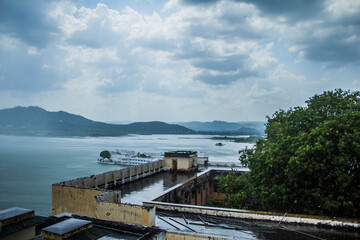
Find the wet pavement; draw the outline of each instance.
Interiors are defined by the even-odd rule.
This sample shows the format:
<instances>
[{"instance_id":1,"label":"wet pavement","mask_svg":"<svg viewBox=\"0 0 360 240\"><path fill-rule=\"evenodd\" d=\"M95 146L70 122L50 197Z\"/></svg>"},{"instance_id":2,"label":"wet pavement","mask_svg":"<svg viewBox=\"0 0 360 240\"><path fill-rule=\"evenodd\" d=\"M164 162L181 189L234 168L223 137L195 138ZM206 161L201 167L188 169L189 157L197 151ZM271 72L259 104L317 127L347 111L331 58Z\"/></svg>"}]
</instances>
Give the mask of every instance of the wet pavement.
<instances>
[{"instance_id":1,"label":"wet pavement","mask_svg":"<svg viewBox=\"0 0 360 240\"><path fill-rule=\"evenodd\" d=\"M165 191L170 188L185 181L194 176L196 176L197 172L162 172L143 178L130 182L124 184L117 187L113 188L113 190L121 190L121 203L129 203L133 204L142 205L144 201L150 201L159 196Z\"/></svg>"},{"instance_id":2,"label":"wet pavement","mask_svg":"<svg viewBox=\"0 0 360 240\"><path fill-rule=\"evenodd\" d=\"M187 213L181 214L170 212L156 211L156 226L162 229L170 231L186 233L229 238L234 239L241 239L272 240L278 239L283 240L288 239L301 240L299 239L311 240L318 239L322 240L325 239L329 240L342 239L351 240L360 239L360 232L353 229L347 230L305 225L286 225L268 221L257 221L228 218L224 218L192 214ZM197 175L197 172L160 172L160 173L124 184L113 188L113 190L121 190L121 202L142 205L144 201L150 201L159 196L167 190Z\"/></svg>"},{"instance_id":3,"label":"wet pavement","mask_svg":"<svg viewBox=\"0 0 360 240\"><path fill-rule=\"evenodd\" d=\"M286 240L290 239L295 240L305 239L303 240L325 239L330 240L341 239L354 240L360 238L360 233L354 230L346 231L314 226L294 225L279 225L278 223L259 221L253 221L200 215L190 214L180 214L165 212L157 212L156 225L162 229L177 232L184 232L190 234L194 234L235 239L268 240Z\"/></svg>"}]
</instances>

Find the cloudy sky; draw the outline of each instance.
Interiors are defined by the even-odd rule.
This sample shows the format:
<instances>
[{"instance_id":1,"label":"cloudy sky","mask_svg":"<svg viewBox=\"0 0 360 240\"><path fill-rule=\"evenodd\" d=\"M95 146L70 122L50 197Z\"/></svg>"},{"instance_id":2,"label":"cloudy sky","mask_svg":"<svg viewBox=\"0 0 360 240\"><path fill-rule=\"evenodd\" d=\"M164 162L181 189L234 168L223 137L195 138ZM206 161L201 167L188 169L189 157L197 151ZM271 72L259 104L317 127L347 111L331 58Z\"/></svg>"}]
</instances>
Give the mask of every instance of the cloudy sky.
<instances>
[{"instance_id":1,"label":"cloudy sky","mask_svg":"<svg viewBox=\"0 0 360 240\"><path fill-rule=\"evenodd\" d=\"M61 110L82 115L93 120L108 121L146 121L157 120L170 122L197 120L201 121L224 120L228 121L263 120L277 110L301 105L311 96L336 88L360 90L360 0L296 0L292 1L284 0L171 0L167 1L151 0L98 0L56 1L34 0L0 0L0 109L18 106L39 106L51 111Z\"/></svg>"}]
</instances>

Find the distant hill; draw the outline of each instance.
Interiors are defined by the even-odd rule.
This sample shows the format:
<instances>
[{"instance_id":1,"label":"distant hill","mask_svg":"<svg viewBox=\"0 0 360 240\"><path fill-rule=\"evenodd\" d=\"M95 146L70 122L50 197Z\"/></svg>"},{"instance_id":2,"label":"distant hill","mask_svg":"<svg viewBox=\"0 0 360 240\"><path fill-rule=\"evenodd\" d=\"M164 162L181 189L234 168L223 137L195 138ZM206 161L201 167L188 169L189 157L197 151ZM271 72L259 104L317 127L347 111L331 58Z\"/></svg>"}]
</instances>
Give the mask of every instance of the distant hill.
<instances>
[{"instance_id":1,"label":"distant hill","mask_svg":"<svg viewBox=\"0 0 360 240\"><path fill-rule=\"evenodd\" d=\"M193 122L181 122L177 124L188 128L195 131L207 132L228 133L238 134L245 135L264 135L265 126L265 122L258 121L236 122L217 121L207 122L191 121Z\"/></svg>"},{"instance_id":2,"label":"distant hill","mask_svg":"<svg viewBox=\"0 0 360 240\"><path fill-rule=\"evenodd\" d=\"M17 107L13 108L0 110L0 134L25 135L42 135L46 136L50 135L61 136L116 136L128 134L185 134L194 133L194 131L182 126L174 124L169 124L162 122L142 122L120 125L122 124L111 124L93 121L78 115L71 114L63 111L55 112L50 112L38 107Z\"/></svg>"}]
</instances>

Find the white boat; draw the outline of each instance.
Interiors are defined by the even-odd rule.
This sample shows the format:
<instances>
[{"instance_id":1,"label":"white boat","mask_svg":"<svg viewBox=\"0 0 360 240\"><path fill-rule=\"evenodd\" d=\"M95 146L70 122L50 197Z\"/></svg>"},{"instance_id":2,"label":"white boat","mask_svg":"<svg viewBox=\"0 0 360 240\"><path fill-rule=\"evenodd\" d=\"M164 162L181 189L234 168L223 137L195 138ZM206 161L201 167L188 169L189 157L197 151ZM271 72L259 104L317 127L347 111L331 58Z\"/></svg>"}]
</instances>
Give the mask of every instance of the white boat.
<instances>
[{"instance_id":1,"label":"white boat","mask_svg":"<svg viewBox=\"0 0 360 240\"><path fill-rule=\"evenodd\" d=\"M149 153L136 153L135 151L119 150L121 151L117 150L109 153L111 153L111 154L110 158L100 158L99 157L98 162L104 164L125 165L129 166L145 164L150 162L155 161L162 159L163 159L163 155L159 154Z\"/></svg>"}]
</instances>

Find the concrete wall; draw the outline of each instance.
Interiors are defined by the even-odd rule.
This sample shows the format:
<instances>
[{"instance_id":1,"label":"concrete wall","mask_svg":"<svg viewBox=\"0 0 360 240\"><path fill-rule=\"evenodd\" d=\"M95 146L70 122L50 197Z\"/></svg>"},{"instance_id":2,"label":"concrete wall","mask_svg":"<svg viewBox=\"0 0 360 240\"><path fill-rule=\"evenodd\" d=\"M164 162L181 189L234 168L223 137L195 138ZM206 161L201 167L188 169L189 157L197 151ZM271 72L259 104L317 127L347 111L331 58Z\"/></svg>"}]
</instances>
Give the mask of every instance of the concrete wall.
<instances>
[{"instance_id":1,"label":"concrete wall","mask_svg":"<svg viewBox=\"0 0 360 240\"><path fill-rule=\"evenodd\" d=\"M117 192L105 192L104 190L88 189L73 187L58 185L53 185L52 190L52 195L53 199L52 204L52 214L54 215L66 212L72 213L83 216L87 216L92 218L140 225L145 226L155 226L155 207L148 207L119 203L120 198Z\"/></svg>"},{"instance_id":2,"label":"concrete wall","mask_svg":"<svg viewBox=\"0 0 360 240\"><path fill-rule=\"evenodd\" d=\"M94 213L96 209L96 199L94 197L107 191L104 190L90 189L71 187L63 185L58 185L54 184L52 187L52 215L56 215L65 212L73 213L84 216L94 217Z\"/></svg>"},{"instance_id":3,"label":"concrete wall","mask_svg":"<svg viewBox=\"0 0 360 240\"><path fill-rule=\"evenodd\" d=\"M113 191L109 192L106 192L96 196L95 197L97 201L102 202L120 203L121 203L121 195L120 191Z\"/></svg>"},{"instance_id":4,"label":"concrete wall","mask_svg":"<svg viewBox=\"0 0 360 240\"><path fill-rule=\"evenodd\" d=\"M160 202L151 201L149 202L144 202L144 206L153 206L157 209L168 211L177 212L187 213L208 215L212 216L227 217L241 219L258 220L265 221L269 221L285 223L305 224L321 226L340 227L351 228L355 228L360 229L360 221L356 219L337 219L324 217L314 216L295 214L288 214L269 212L256 211L221 208L214 207L196 206L180 204L176 204Z\"/></svg>"},{"instance_id":5,"label":"concrete wall","mask_svg":"<svg viewBox=\"0 0 360 240\"><path fill-rule=\"evenodd\" d=\"M164 160L160 160L137 166L133 166L126 168L107 172L95 175L88 177L84 177L71 180L59 183L59 184L68 186L72 187L89 188L106 188L110 185L117 185L143 177L145 177L158 172L162 169L164 164Z\"/></svg>"},{"instance_id":6,"label":"concrete wall","mask_svg":"<svg viewBox=\"0 0 360 240\"><path fill-rule=\"evenodd\" d=\"M99 219L135 224L146 226L153 226L155 223L155 208L151 207L147 207L125 204L121 204L121 198L119 192L109 191L107 188L114 185L118 185L147 176L154 174L162 170L163 166L163 160L142 165L134 166L127 168L72 180L52 185L52 214L54 215L67 212Z\"/></svg>"},{"instance_id":7,"label":"concrete wall","mask_svg":"<svg viewBox=\"0 0 360 240\"><path fill-rule=\"evenodd\" d=\"M121 222L129 224L133 224L145 226L149 226L150 227L155 225L155 207L146 207L137 205L125 204L121 204L106 202L99 202L96 204L95 217L97 219Z\"/></svg>"}]
</instances>

